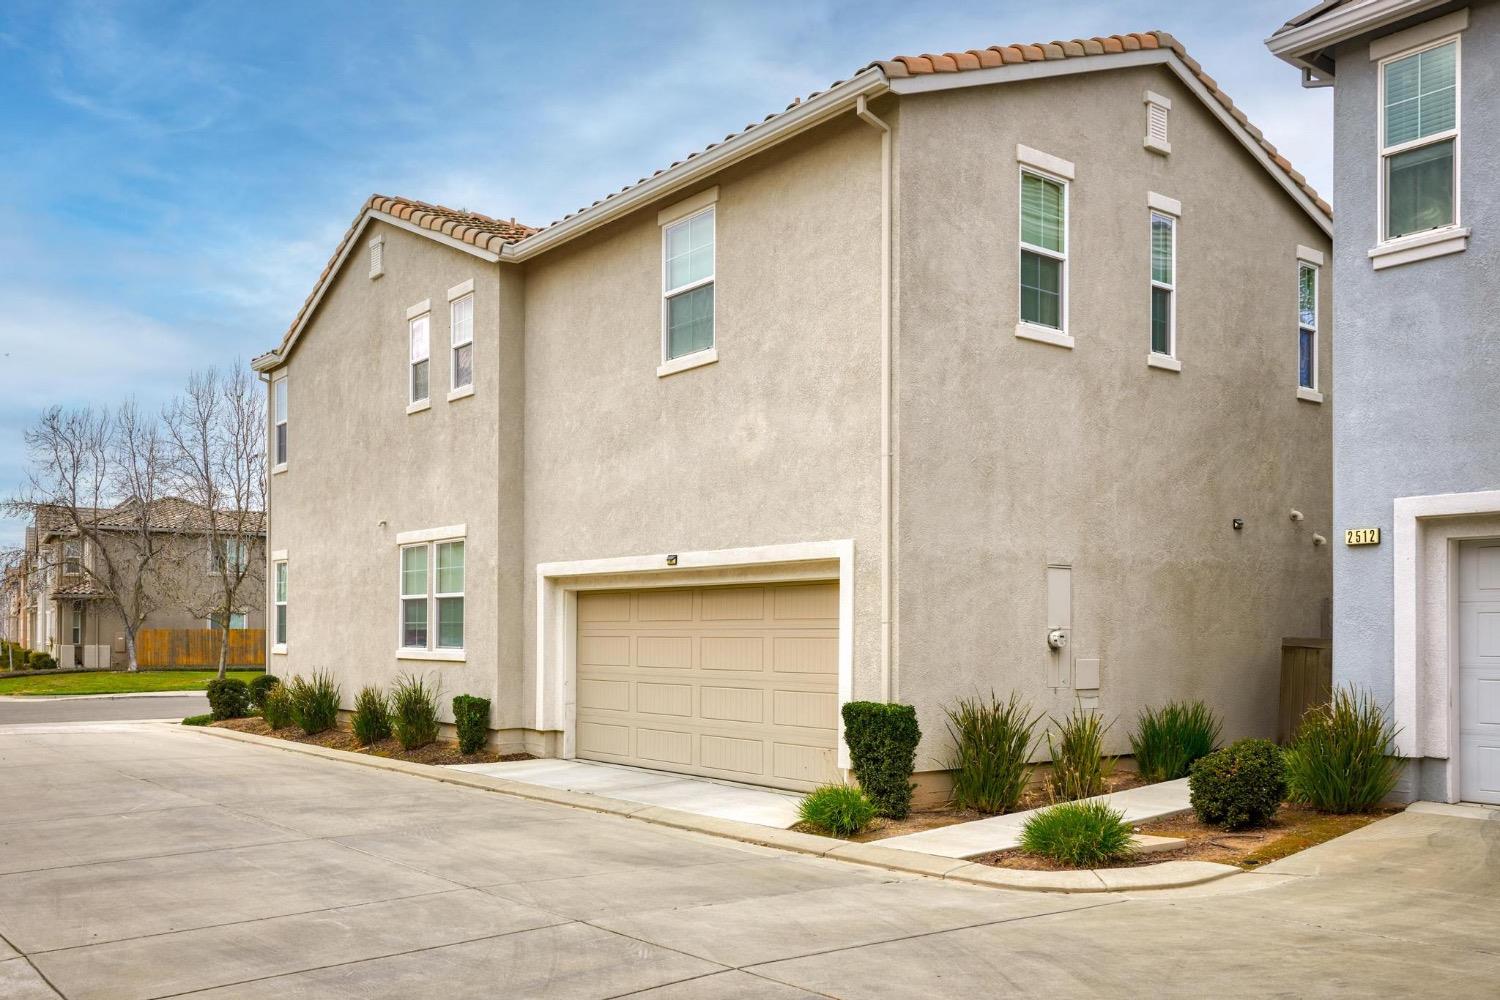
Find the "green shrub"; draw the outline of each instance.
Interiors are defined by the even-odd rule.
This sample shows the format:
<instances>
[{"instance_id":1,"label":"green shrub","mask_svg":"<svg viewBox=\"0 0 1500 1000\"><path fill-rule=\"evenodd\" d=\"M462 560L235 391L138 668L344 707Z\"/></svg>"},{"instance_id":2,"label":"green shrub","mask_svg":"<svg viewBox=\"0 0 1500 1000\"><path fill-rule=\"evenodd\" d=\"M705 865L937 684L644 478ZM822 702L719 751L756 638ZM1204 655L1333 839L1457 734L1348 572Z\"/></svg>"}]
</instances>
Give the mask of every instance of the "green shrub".
<instances>
[{"instance_id":1,"label":"green shrub","mask_svg":"<svg viewBox=\"0 0 1500 1000\"><path fill-rule=\"evenodd\" d=\"M1059 733L1055 742L1050 729L1046 737L1052 763L1049 786L1054 797L1061 800L1080 799L1102 794L1107 790L1107 778L1113 769L1114 760L1103 755L1103 739L1110 726L1104 723L1099 715L1077 708L1062 720L1050 720Z\"/></svg>"},{"instance_id":2,"label":"green shrub","mask_svg":"<svg viewBox=\"0 0 1500 1000\"><path fill-rule=\"evenodd\" d=\"M851 836L864 830L876 816L876 806L861 789L842 785L825 785L811 792L800 802L799 815L802 822L822 832L838 836Z\"/></svg>"},{"instance_id":3,"label":"green shrub","mask_svg":"<svg viewBox=\"0 0 1500 1000\"><path fill-rule=\"evenodd\" d=\"M1021 834L1021 849L1026 853L1046 858L1058 863L1083 868L1097 867L1129 854L1132 829L1123 819L1123 813L1096 801L1061 803L1040 811L1027 820Z\"/></svg>"},{"instance_id":4,"label":"green shrub","mask_svg":"<svg viewBox=\"0 0 1500 1000\"><path fill-rule=\"evenodd\" d=\"M47 652L33 651L29 657L29 668L35 670L48 670L57 668L58 664L55 658Z\"/></svg>"},{"instance_id":5,"label":"green shrub","mask_svg":"<svg viewBox=\"0 0 1500 1000\"><path fill-rule=\"evenodd\" d=\"M486 743L490 718L490 700L471 695L459 695L454 698L452 704L460 752L464 754L473 754L483 749Z\"/></svg>"},{"instance_id":6,"label":"green shrub","mask_svg":"<svg viewBox=\"0 0 1500 1000\"><path fill-rule=\"evenodd\" d=\"M292 678L289 688L292 720L308 735L315 735L333 728L336 723L341 697L341 688L328 673L315 671L308 680L300 676Z\"/></svg>"},{"instance_id":7,"label":"green shrub","mask_svg":"<svg viewBox=\"0 0 1500 1000\"><path fill-rule=\"evenodd\" d=\"M974 809L991 815L1015 809L1027 784L1031 770L1029 761L1037 742L1034 732L1042 716L1030 714L1032 709L1013 693L1007 703L1000 703L993 693L986 699L978 697L959 700L954 707L945 710L954 747L951 764L954 774L953 804L960 809Z\"/></svg>"},{"instance_id":8,"label":"green shrub","mask_svg":"<svg viewBox=\"0 0 1500 1000\"><path fill-rule=\"evenodd\" d=\"M250 702L251 708L258 709L263 707L265 695L272 688L280 684L279 679L273 675L265 673L252 679L248 684Z\"/></svg>"},{"instance_id":9,"label":"green shrub","mask_svg":"<svg viewBox=\"0 0 1500 1000\"><path fill-rule=\"evenodd\" d=\"M389 702L383 690L377 686L367 686L362 688L355 700L351 723L352 731L360 745L369 746L389 738L391 734L391 723Z\"/></svg>"},{"instance_id":10,"label":"green shrub","mask_svg":"<svg viewBox=\"0 0 1500 1000\"><path fill-rule=\"evenodd\" d=\"M1260 739L1245 739L1203 757L1192 764L1189 778L1190 800L1199 821L1233 830L1266 825L1275 814L1287 793L1286 774L1282 751L1271 741Z\"/></svg>"},{"instance_id":11,"label":"green shrub","mask_svg":"<svg viewBox=\"0 0 1500 1000\"><path fill-rule=\"evenodd\" d=\"M206 726L215 721L212 713L189 716L182 719L180 724L188 726Z\"/></svg>"},{"instance_id":12,"label":"green shrub","mask_svg":"<svg viewBox=\"0 0 1500 1000\"><path fill-rule=\"evenodd\" d=\"M1140 714L1135 732L1129 738L1139 771L1149 781L1163 781L1177 779L1188 775L1192 762L1215 750L1222 728L1221 719L1201 701L1187 702L1174 701L1159 709L1147 709Z\"/></svg>"},{"instance_id":13,"label":"green shrub","mask_svg":"<svg viewBox=\"0 0 1500 1000\"><path fill-rule=\"evenodd\" d=\"M391 722L396 737L404 750L414 750L435 741L438 733L437 681L431 683L414 675L404 674L397 678L391 697Z\"/></svg>"},{"instance_id":14,"label":"green shrub","mask_svg":"<svg viewBox=\"0 0 1500 1000\"><path fill-rule=\"evenodd\" d=\"M1403 763L1395 755L1396 728L1369 693L1359 693L1350 686L1335 690L1328 704L1308 711L1285 758L1290 796L1296 801L1308 803L1322 812L1343 813L1367 811L1389 796L1399 780Z\"/></svg>"},{"instance_id":15,"label":"green shrub","mask_svg":"<svg viewBox=\"0 0 1500 1000\"><path fill-rule=\"evenodd\" d=\"M245 682L234 678L217 678L208 682L206 692L212 715L215 721L246 717L249 713L249 690Z\"/></svg>"},{"instance_id":16,"label":"green shrub","mask_svg":"<svg viewBox=\"0 0 1500 1000\"><path fill-rule=\"evenodd\" d=\"M910 781L914 768L914 757L921 735L914 708L909 705L866 702L850 702L843 706L844 738L850 751L851 767L857 781L879 815L900 819L908 815L914 786Z\"/></svg>"},{"instance_id":17,"label":"green shrub","mask_svg":"<svg viewBox=\"0 0 1500 1000\"><path fill-rule=\"evenodd\" d=\"M263 697L261 708L262 717L268 726L274 730L284 729L294 722L292 697L288 686L278 683L270 688Z\"/></svg>"}]
</instances>

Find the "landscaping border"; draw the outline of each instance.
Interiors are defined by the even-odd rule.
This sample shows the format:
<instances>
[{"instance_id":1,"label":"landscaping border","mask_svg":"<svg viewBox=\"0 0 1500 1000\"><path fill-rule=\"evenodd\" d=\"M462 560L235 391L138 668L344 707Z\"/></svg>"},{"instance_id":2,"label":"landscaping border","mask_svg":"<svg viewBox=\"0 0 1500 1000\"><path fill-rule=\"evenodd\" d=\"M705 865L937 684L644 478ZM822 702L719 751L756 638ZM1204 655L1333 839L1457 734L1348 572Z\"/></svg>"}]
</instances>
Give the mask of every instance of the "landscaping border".
<instances>
[{"instance_id":1,"label":"landscaping border","mask_svg":"<svg viewBox=\"0 0 1500 1000\"><path fill-rule=\"evenodd\" d=\"M1088 893L1157 890L1192 886L1243 873L1233 866L1201 861L1175 861L1135 868L1065 871L1039 871L997 868L962 860L880 846L876 843L858 843L585 793L507 780L483 774L354 753L221 728L203 727L184 731L269 747L527 799L609 814L680 829L798 853L979 886L1043 892Z\"/></svg>"}]
</instances>

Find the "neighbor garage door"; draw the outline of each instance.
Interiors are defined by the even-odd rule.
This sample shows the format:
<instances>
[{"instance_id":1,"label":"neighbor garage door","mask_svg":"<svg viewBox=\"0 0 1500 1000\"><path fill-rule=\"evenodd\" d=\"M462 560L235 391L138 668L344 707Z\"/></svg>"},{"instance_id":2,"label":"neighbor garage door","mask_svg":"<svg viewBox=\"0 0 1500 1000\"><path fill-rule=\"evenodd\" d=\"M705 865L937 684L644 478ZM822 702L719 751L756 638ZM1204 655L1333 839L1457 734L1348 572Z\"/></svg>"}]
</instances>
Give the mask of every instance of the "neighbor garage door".
<instances>
[{"instance_id":1,"label":"neighbor garage door","mask_svg":"<svg viewBox=\"0 0 1500 1000\"><path fill-rule=\"evenodd\" d=\"M808 789L836 779L838 588L836 583L586 592L578 596L577 686L577 756L794 789Z\"/></svg>"}]
</instances>

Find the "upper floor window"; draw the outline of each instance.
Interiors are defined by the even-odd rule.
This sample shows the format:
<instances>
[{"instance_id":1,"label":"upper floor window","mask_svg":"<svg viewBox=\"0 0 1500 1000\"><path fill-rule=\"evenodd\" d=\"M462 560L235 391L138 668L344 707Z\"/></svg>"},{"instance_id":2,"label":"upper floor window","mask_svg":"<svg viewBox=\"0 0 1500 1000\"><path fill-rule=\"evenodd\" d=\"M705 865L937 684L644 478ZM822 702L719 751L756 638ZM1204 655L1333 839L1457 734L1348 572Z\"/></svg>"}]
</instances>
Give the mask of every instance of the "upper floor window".
<instances>
[{"instance_id":1,"label":"upper floor window","mask_svg":"<svg viewBox=\"0 0 1500 1000\"><path fill-rule=\"evenodd\" d=\"M1153 211L1150 215L1150 236L1151 270L1150 350L1153 354L1175 357L1175 275L1176 221L1171 215Z\"/></svg>"},{"instance_id":2,"label":"upper floor window","mask_svg":"<svg viewBox=\"0 0 1500 1000\"><path fill-rule=\"evenodd\" d=\"M1298 386L1310 390L1317 390L1318 268L1311 263L1298 262Z\"/></svg>"},{"instance_id":3,"label":"upper floor window","mask_svg":"<svg viewBox=\"0 0 1500 1000\"><path fill-rule=\"evenodd\" d=\"M273 437L274 466L285 466L287 462L287 379L283 377L273 382Z\"/></svg>"},{"instance_id":4,"label":"upper floor window","mask_svg":"<svg viewBox=\"0 0 1500 1000\"><path fill-rule=\"evenodd\" d=\"M429 381L430 331L430 313L425 313L409 320L409 403L416 404L427 402L430 397Z\"/></svg>"},{"instance_id":5,"label":"upper floor window","mask_svg":"<svg viewBox=\"0 0 1500 1000\"><path fill-rule=\"evenodd\" d=\"M249 565L249 546L243 539L220 539L217 546L211 550L210 573L220 573L226 570L233 574L239 574Z\"/></svg>"},{"instance_id":6,"label":"upper floor window","mask_svg":"<svg viewBox=\"0 0 1500 1000\"><path fill-rule=\"evenodd\" d=\"M242 630L247 628L247 615L242 612L231 612L229 616L229 630ZM222 626L222 616L215 614L205 620L205 628L217 630Z\"/></svg>"},{"instance_id":7,"label":"upper floor window","mask_svg":"<svg viewBox=\"0 0 1500 1000\"><path fill-rule=\"evenodd\" d=\"M663 232L664 354L667 361L712 349L715 345L715 209L711 206L688 217L665 226Z\"/></svg>"},{"instance_id":8,"label":"upper floor window","mask_svg":"<svg viewBox=\"0 0 1500 1000\"><path fill-rule=\"evenodd\" d=\"M81 545L80 541L76 539L65 540L63 547L63 575L78 575L82 573Z\"/></svg>"},{"instance_id":9,"label":"upper floor window","mask_svg":"<svg viewBox=\"0 0 1500 1000\"><path fill-rule=\"evenodd\" d=\"M473 294L466 294L450 302L451 355L451 388L455 390L471 386L473 382Z\"/></svg>"},{"instance_id":10,"label":"upper floor window","mask_svg":"<svg viewBox=\"0 0 1500 1000\"><path fill-rule=\"evenodd\" d=\"M1459 117L1458 109L1459 43L1455 38L1415 51L1388 58L1381 63L1381 166L1383 241L1422 232L1457 225Z\"/></svg>"},{"instance_id":11,"label":"upper floor window","mask_svg":"<svg viewBox=\"0 0 1500 1000\"><path fill-rule=\"evenodd\" d=\"M1067 256L1067 183L1027 170L1021 172L1020 285L1020 315L1023 323L1062 331L1066 328Z\"/></svg>"}]
</instances>

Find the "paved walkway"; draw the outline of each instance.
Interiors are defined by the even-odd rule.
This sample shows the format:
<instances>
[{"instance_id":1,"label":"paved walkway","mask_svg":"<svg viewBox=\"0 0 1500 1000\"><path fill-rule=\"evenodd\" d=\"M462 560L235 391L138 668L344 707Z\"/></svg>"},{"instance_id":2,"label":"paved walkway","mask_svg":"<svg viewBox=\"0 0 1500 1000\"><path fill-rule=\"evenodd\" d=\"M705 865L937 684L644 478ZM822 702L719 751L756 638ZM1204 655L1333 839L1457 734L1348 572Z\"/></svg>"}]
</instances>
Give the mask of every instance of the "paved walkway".
<instances>
[{"instance_id":1,"label":"paved walkway","mask_svg":"<svg viewBox=\"0 0 1500 1000\"><path fill-rule=\"evenodd\" d=\"M509 780L606 796L612 798L672 808L704 815L786 829L798 822L799 794L712 779L581 760L542 759L489 764L453 765L454 769L491 775Z\"/></svg>"},{"instance_id":2,"label":"paved walkway","mask_svg":"<svg viewBox=\"0 0 1500 1000\"><path fill-rule=\"evenodd\" d=\"M179 719L209 711L206 695L202 693L167 693L158 692L129 695L13 696L0 697L0 724L96 721Z\"/></svg>"},{"instance_id":3,"label":"paved walkway","mask_svg":"<svg viewBox=\"0 0 1500 1000\"><path fill-rule=\"evenodd\" d=\"M217 998L391 998L480 996L689 1000L931 997L1487 996L1500 980L1500 823L1483 814L1404 813L1270 867L1193 889L1141 894L1057 895L969 887L775 851L605 815L227 740L165 724L104 723L0 728L0 998L131 1000L180 995Z\"/></svg>"},{"instance_id":4,"label":"paved walkway","mask_svg":"<svg viewBox=\"0 0 1500 1000\"><path fill-rule=\"evenodd\" d=\"M1027 820L1041 810L1032 809L881 840L879 845L958 859L966 859L1019 846L1021 831ZM1188 779L1184 778L1120 791L1083 801L1103 801L1123 812L1125 822L1141 823L1190 809Z\"/></svg>"}]
</instances>

